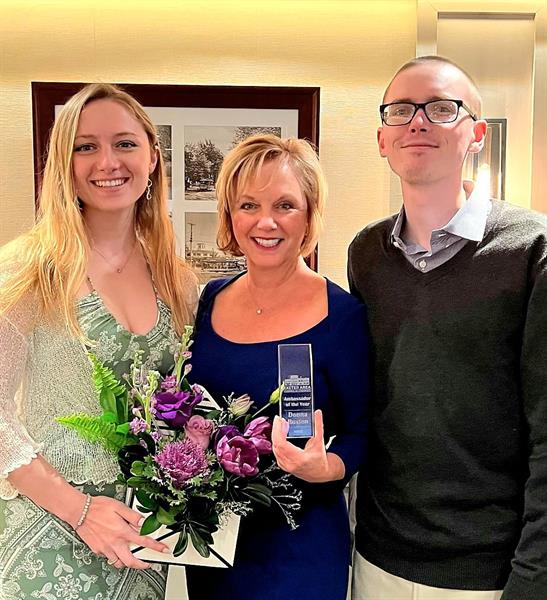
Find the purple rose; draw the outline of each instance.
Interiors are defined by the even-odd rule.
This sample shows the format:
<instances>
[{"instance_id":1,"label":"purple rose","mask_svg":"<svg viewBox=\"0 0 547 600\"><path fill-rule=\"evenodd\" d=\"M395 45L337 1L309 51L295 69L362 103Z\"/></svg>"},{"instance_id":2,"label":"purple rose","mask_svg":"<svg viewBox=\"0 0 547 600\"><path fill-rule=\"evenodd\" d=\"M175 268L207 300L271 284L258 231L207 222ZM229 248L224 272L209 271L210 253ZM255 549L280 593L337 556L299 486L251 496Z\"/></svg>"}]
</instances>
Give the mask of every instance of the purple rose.
<instances>
[{"instance_id":1,"label":"purple rose","mask_svg":"<svg viewBox=\"0 0 547 600\"><path fill-rule=\"evenodd\" d=\"M254 419L249 422L244 431L244 437L249 439L256 448L259 454L266 454L272 452L272 445L270 440L271 436L271 424L268 417L262 416Z\"/></svg>"},{"instance_id":2,"label":"purple rose","mask_svg":"<svg viewBox=\"0 0 547 600\"><path fill-rule=\"evenodd\" d=\"M192 415L184 427L187 439L189 439L204 449L208 448L214 425L213 421L206 419L202 416L198 415Z\"/></svg>"},{"instance_id":3,"label":"purple rose","mask_svg":"<svg viewBox=\"0 0 547 600\"><path fill-rule=\"evenodd\" d=\"M160 392L155 394L155 409L157 418L163 421L171 427L175 429L179 429L183 428L191 417L194 406L202 401L203 395L192 392L181 391L179 392Z\"/></svg>"},{"instance_id":4,"label":"purple rose","mask_svg":"<svg viewBox=\"0 0 547 600\"><path fill-rule=\"evenodd\" d=\"M229 438L224 435L218 443L216 449L217 456L222 467L227 471L243 477L252 477L258 473L258 451L252 442L240 435Z\"/></svg>"}]
</instances>

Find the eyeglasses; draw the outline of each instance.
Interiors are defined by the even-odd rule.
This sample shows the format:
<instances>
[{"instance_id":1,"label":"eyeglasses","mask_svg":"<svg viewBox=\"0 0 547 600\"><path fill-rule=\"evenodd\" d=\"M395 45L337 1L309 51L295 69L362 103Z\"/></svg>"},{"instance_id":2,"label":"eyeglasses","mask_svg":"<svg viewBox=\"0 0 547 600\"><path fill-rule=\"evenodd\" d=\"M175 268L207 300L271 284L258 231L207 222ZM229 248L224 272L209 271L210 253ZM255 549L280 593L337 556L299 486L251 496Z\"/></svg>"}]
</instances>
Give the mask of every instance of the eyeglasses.
<instances>
[{"instance_id":1,"label":"eyeglasses","mask_svg":"<svg viewBox=\"0 0 547 600\"><path fill-rule=\"evenodd\" d=\"M468 112L472 119L476 121L478 117L462 100L446 99L441 100L435 100L424 103L398 102L380 105L380 114L383 124L390 126L398 126L410 123L419 109L423 109L424 113L429 121L436 124L453 122L457 119L460 108L464 108Z\"/></svg>"}]
</instances>

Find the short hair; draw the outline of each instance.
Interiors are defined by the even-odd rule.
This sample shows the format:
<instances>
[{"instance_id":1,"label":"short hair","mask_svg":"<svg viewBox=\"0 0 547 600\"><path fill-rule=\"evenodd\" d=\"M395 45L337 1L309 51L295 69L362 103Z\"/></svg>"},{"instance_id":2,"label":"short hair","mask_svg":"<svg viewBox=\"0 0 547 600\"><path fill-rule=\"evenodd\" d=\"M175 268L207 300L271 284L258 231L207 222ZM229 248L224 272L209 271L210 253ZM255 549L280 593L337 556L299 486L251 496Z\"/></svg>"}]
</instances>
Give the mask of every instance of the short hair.
<instances>
[{"instance_id":1,"label":"short hair","mask_svg":"<svg viewBox=\"0 0 547 600\"><path fill-rule=\"evenodd\" d=\"M475 110L476 114L480 117L482 109L482 100L480 92L477 85L469 73L453 61L447 58L437 55L427 55L414 58L402 65L397 71L386 88L383 96L382 103L385 103L385 99L392 84L399 74L415 66L418 66L423 64L434 63L451 66L457 69L467 80L470 86L472 96L470 100L470 106Z\"/></svg>"},{"instance_id":2,"label":"short hair","mask_svg":"<svg viewBox=\"0 0 547 600\"><path fill-rule=\"evenodd\" d=\"M249 181L255 178L265 162L277 160L284 162L291 167L299 183L307 204L307 232L302 245L301 252L304 257L310 255L315 247L322 228L322 218L327 192L326 180L315 150L307 140L293 138L280 138L272 134L259 134L247 138L232 149L225 157L216 182L216 191L218 203L219 221L217 242L220 249L235 256L243 255L237 243L233 230L231 218L231 210L240 192Z\"/></svg>"}]
</instances>

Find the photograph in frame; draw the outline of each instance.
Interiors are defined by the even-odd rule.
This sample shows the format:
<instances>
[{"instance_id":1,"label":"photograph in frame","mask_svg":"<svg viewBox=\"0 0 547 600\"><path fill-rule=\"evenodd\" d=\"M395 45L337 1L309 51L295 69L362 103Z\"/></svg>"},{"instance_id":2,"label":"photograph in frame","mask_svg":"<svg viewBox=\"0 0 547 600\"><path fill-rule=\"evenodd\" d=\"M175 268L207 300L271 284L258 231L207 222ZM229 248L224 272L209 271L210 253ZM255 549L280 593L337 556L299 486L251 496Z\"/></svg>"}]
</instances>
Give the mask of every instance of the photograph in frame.
<instances>
[{"instance_id":1,"label":"photograph in frame","mask_svg":"<svg viewBox=\"0 0 547 600\"><path fill-rule=\"evenodd\" d=\"M218 249L216 242L216 237L218 221L218 214L214 212L185 212L185 257L188 263L199 273L200 283L204 283L215 278L232 276L246 270L245 257L238 257L227 254Z\"/></svg>"},{"instance_id":2,"label":"photograph in frame","mask_svg":"<svg viewBox=\"0 0 547 600\"><path fill-rule=\"evenodd\" d=\"M158 134L160 148L164 162L166 171L168 192L168 205L170 216L172 213L172 204L173 200L172 189L172 127L169 125L155 123Z\"/></svg>"},{"instance_id":3,"label":"photograph in frame","mask_svg":"<svg viewBox=\"0 0 547 600\"><path fill-rule=\"evenodd\" d=\"M253 135L262 134L271 134L281 138L281 127L210 126L186 126L184 130L184 142L185 194L186 200L196 201L203 200L216 201L214 187L224 156L240 142Z\"/></svg>"}]
</instances>

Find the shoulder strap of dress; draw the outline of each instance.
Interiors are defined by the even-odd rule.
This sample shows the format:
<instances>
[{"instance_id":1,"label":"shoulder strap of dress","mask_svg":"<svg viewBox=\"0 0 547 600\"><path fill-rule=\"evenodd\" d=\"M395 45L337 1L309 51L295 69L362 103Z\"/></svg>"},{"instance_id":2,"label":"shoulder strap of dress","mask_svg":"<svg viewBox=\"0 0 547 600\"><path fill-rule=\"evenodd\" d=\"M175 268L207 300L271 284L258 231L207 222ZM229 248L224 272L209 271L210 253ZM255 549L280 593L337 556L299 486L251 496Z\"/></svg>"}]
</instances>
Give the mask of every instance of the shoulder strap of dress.
<instances>
[{"instance_id":1,"label":"shoulder strap of dress","mask_svg":"<svg viewBox=\"0 0 547 600\"><path fill-rule=\"evenodd\" d=\"M96 290L91 278L89 275L86 275L86 281L90 290L90 292L96 292Z\"/></svg>"},{"instance_id":2,"label":"shoulder strap of dress","mask_svg":"<svg viewBox=\"0 0 547 600\"><path fill-rule=\"evenodd\" d=\"M158 290L156 284L153 272L146 255L144 255L147 267L151 280L151 281L156 298L157 300L159 297Z\"/></svg>"},{"instance_id":3,"label":"shoulder strap of dress","mask_svg":"<svg viewBox=\"0 0 547 600\"><path fill-rule=\"evenodd\" d=\"M214 300L214 299L219 292L244 273L236 275L235 277L214 279L207 282L200 296L196 318L196 327L199 327L200 324L205 315L210 313Z\"/></svg>"}]
</instances>

